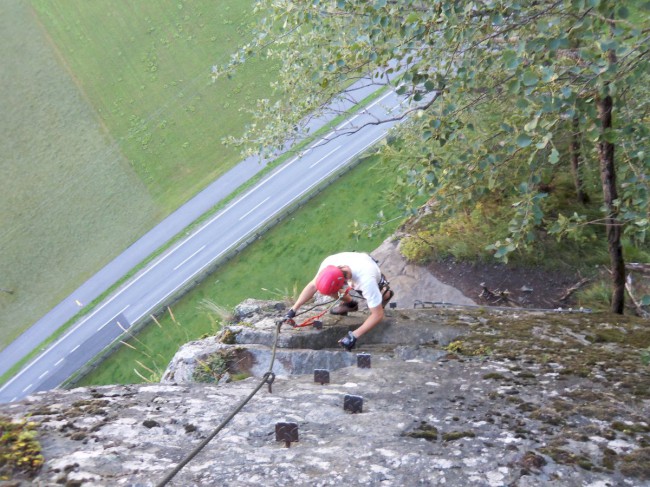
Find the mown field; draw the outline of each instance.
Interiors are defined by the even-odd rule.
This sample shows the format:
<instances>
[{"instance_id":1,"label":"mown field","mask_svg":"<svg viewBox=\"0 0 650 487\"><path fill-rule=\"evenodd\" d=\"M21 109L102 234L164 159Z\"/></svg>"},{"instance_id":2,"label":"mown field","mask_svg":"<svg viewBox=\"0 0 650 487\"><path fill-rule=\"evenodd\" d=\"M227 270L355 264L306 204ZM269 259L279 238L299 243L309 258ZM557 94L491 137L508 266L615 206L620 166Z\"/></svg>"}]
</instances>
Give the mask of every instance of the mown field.
<instances>
[{"instance_id":1,"label":"mown field","mask_svg":"<svg viewBox=\"0 0 650 487\"><path fill-rule=\"evenodd\" d=\"M27 326L39 318L114 255L138 237L160 216L160 211L118 146L103 129L93 110L52 51L25 2L18 0L3 2L3 12L0 16L0 49L2 60L0 102L0 154L0 249L0 313L1 347L5 346Z\"/></svg>"},{"instance_id":2,"label":"mown field","mask_svg":"<svg viewBox=\"0 0 650 487\"><path fill-rule=\"evenodd\" d=\"M345 250L372 251L386 238L393 233L402 219L400 210L387 197L397 176L393 162L373 156L363 160L361 164L342 179L326 189L288 219L278 225L232 260L218 269L188 294L171 306L171 313L165 313L159 320L159 325L152 324L137 336L132 337L92 373L83 378L79 385L92 385L141 382L145 380L158 380L172 357L182 344L208 334L213 334L220 328L223 312L228 313L239 303L248 298L269 299L295 298L315 272L322 259L329 254ZM388 222L369 231L358 232L364 225L378 220L381 211ZM368 181L372 181L372 188L369 192Z\"/></svg>"},{"instance_id":3,"label":"mown field","mask_svg":"<svg viewBox=\"0 0 650 487\"><path fill-rule=\"evenodd\" d=\"M271 95L269 84L274 72L267 63L254 59L233 78L212 83L211 70L213 65L227 62L238 46L249 40L253 2L234 0L209 1L163 0L152 2L135 2L128 0L107 2L30 0L37 14L82 89L156 202L166 213L172 210L240 160L238 148L225 148L221 142L223 136L240 133L248 119L238 108L253 105L257 99Z\"/></svg>"},{"instance_id":4,"label":"mown field","mask_svg":"<svg viewBox=\"0 0 650 487\"><path fill-rule=\"evenodd\" d=\"M212 1L107 2L26 0L6 0L0 18L1 87L0 188L0 349L170 212L240 160L238 150L221 145L223 136L241 131L247 120L238 108L268 94L268 84L274 70L262 61L252 62L233 79L214 84L210 77L211 65L225 62L235 47L244 42L249 31L251 4L235 0Z\"/></svg>"}]
</instances>

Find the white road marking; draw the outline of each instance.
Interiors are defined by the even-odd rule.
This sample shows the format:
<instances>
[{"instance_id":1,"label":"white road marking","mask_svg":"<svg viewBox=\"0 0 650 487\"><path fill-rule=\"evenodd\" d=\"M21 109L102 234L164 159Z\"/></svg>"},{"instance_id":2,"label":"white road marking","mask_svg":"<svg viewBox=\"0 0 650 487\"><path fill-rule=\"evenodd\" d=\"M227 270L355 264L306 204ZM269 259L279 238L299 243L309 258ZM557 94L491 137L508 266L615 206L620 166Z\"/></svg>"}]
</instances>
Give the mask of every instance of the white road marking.
<instances>
[{"instance_id":1,"label":"white road marking","mask_svg":"<svg viewBox=\"0 0 650 487\"><path fill-rule=\"evenodd\" d=\"M390 95L395 94L391 91L389 91L384 95L376 100L371 104L363 109L363 112L358 114L344 122L334 129L332 135L347 125L352 123L355 119L368 112L374 106L382 101Z\"/></svg>"},{"instance_id":2,"label":"white road marking","mask_svg":"<svg viewBox=\"0 0 650 487\"><path fill-rule=\"evenodd\" d=\"M314 167L322 161L341 148L341 146L338 146L317 161L308 167L310 168L310 169Z\"/></svg>"},{"instance_id":3,"label":"white road marking","mask_svg":"<svg viewBox=\"0 0 650 487\"><path fill-rule=\"evenodd\" d=\"M270 196L269 196L257 205L252 209L239 218L239 222L240 221L244 219L265 203L270 199Z\"/></svg>"},{"instance_id":4,"label":"white road marking","mask_svg":"<svg viewBox=\"0 0 650 487\"><path fill-rule=\"evenodd\" d=\"M69 354L71 354L75 352L80 346L81 345L79 345L75 346L72 350L70 350Z\"/></svg>"},{"instance_id":5,"label":"white road marking","mask_svg":"<svg viewBox=\"0 0 650 487\"><path fill-rule=\"evenodd\" d=\"M335 128L334 131L335 132L341 129L352 122L353 121L361 115L355 115L355 116L348 120L347 120L340 125Z\"/></svg>"},{"instance_id":6,"label":"white road marking","mask_svg":"<svg viewBox=\"0 0 650 487\"><path fill-rule=\"evenodd\" d=\"M25 388L24 388L22 392L24 393L31 389L33 385L34 384L30 384L30 385Z\"/></svg>"},{"instance_id":7,"label":"white road marking","mask_svg":"<svg viewBox=\"0 0 650 487\"><path fill-rule=\"evenodd\" d=\"M354 154L349 157L339 165L333 168L327 173L323 179L327 179L329 175L335 172L348 163L352 159L356 157L379 140L385 138L387 134L382 134L371 141ZM191 279L195 276L190 276L158 300L150 309L156 308L161 303L183 286ZM301 192L297 194L288 202L278 210L278 213L282 212L284 209L321 182L322 181L317 181ZM227 247L220 252L207 262L197 271L198 274L224 254L230 251L232 247ZM146 310L144 313L134 319L134 322L140 320L144 316L150 312ZM266 182L268 181L263 181L258 187ZM286 169L286 165L282 170ZM254 228L251 232L255 231ZM273 174L277 175L278 173Z\"/></svg>"},{"instance_id":8,"label":"white road marking","mask_svg":"<svg viewBox=\"0 0 650 487\"><path fill-rule=\"evenodd\" d=\"M57 366L61 364L64 360L64 358L59 359L54 365Z\"/></svg>"},{"instance_id":9,"label":"white road marking","mask_svg":"<svg viewBox=\"0 0 650 487\"><path fill-rule=\"evenodd\" d=\"M188 257L180 263L175 267L172 269L175 271L183 265L190 260L196 255L203 250L206 246L207 245L203 245L203 246L193 253Z\"/></svg>"},{"instance_id":10,"label":"white road marking","mask_svg":"<svg viewBox=\"0 0 650 487\"><path fill-rule=\"evenodd\" d=\"M115 300L173 253L214 222L260 188L300 159L299 157L295 157L257 185L216 215L191 235L176 246L160 256L160 257L106 301L72 328L43 353L7 382L0 387L0 392L7 388L26 372L29 368L55 348L97 314ZM204 269L226 252L230 251L229 247L214 257L199 270ZM185 284L184 280L180 286L176 287L155 304L154 307L171 295L181 286ZM355 155L347 159L345 163L372 144L386 135L382 134ZM389 92L371 104L366 110L377 104L393 92ZM312 148L321 145L321 141L317 141L312 146L301 153L303 155L312 150ZM150 311L145 311L142 315L136 318L134 322L140 319ZM341 167L341 164L331 170L328 175ZM315 185L312 185L299 195L300 196L310 189ZM55 365L60 364L64 359L60 359ZM291 202L281 208L284 209Z\"/></svg>"},{"instance_id":11,"label":"white road marking","mask_svg":"<svg viewBox=\"0 0 650 487\"><path fill-rule=\"evenodd\" d=\"M49 370L44 372L39 376L39 379L41 379L49 373Z\"/></svg>"},{"instance_id":12,"label":"white road marking","mask_svg":"<svg viewBox=\"0 0 650 487\"><path fill-rule=\"evenodd\" d=\"M130 307L130 305L127 305L121 310L106 322L97 329L98 332L110 323L118 316L123 313L126 309Z\"/></svg>"},{"instance_id":13,"label":"white road marking","mask_svg":"<svg viewBox=\"0 0 650 487\"><path fill-rule=\"evenodd\" d=\"M381 97L371 104L365 108L366 111L370 109L382 101L389 96L395 93L391 92L393 91L388 91L385 95Z\"/></svg>"}]
</instances>

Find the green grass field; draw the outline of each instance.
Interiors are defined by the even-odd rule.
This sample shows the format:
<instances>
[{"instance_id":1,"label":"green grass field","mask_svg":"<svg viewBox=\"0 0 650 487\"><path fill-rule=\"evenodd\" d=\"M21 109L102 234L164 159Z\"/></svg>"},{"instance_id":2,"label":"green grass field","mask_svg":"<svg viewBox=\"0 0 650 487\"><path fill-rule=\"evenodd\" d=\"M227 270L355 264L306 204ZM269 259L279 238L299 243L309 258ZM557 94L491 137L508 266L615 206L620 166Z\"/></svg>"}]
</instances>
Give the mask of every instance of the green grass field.
<instances>
[{"instance_id":1,"label":"green grass field","mask_svg":"<svg viewBox=\"0 0 650 487\"><path fill-rule=\"evenodd\" d=\"M238 108L266 95L273 69L260 60L245 67L236 78L213 84L210 77L211 65L225 62L232 51L247 38L251 4L235 0L222 1L94 2L83 1L8 0L3 3L0 18L1 87L0 166L0 324L2 348L170 212L240 160L237 149L223 147L221 138L241 131L247 120Z\"/></svg>"},{"instance_id":2,"label":"green grass field","mask_svg":"<svg viewBox=\"0 0 650 487\"><path fill-rule=\"evenodd\" d=\"M328 254L345 250L372 251L395 230L400 220L399 210L384 198L396 179L395 169L390 163L371 156L343 178L317 196L305 206L204 280L201 284L172 306L173 319L167 314L159 320L161 326L151 325L121 348L81 381L79 385L92 385L143 382L136 370L144 377L158 379L181 344L218 331L221 318L214 305L228 312L245 298L280 299L297 294L314 274L321 260ZM371 237L354 235L354 222L374 222L381 210L390 223L379 228ZM373 181L373 191L367 191L369 179Z\"/></svg>"},{"instance_id":3,"label":"green grass field","mask_svg":"<svg viewBox=\"0 0 650 487\"><path fill-rule=\"evenodd\" d=\"M25 3L19 0L7 0L0 16L0 50L2 58L0 106L3 115L0 119L0 173L0 249L0 301L0 328L2 332L0 346L4 347L26 327L39 318L123 248L139 237L161 215L156 205L120 150L103 129L94 112L49 47L40 29Z\"/></svg>"},{"instance_id":4,"label":"green grass field","mask_svg":"<svg viewBox=\"0 0 650 487\"><path fill-rule=\"evenodd\" d=\"M249 40L252 2L237 0L206 1L161 0L154 2L135 2L124 0L107 2L31 0L38 15L80 86L156 202L166 212L170 212L240 160L239 149L223 147L221 140L224 136L240 133L248 119L238 108L253 106L257 99L271 96L269 83L273 78L273 69L262 60L254 59L240 70L235 78L211 82L211 66L226 62L238 46Z\"/></svg>"}]
</instances>

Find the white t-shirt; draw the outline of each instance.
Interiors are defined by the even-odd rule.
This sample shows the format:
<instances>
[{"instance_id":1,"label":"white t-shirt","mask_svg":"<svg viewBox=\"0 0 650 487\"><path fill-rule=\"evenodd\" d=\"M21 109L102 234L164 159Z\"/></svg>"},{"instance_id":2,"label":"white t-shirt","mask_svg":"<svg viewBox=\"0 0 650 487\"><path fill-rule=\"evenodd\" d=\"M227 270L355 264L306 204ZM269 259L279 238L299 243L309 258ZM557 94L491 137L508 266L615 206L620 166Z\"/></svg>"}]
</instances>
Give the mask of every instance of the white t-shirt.
<instances>
[{"instance_id":1,"label":"white t-shirt","mask_svg":"<svg viewBox=\"0 0 650 487\"><path fill-rule=\"evenodd\" d=\"M368 307L372 308L380 305L382 301L379 285L381 278L381 270L371 256L365 253L357 252L342 252L328 257L322 262L319 268L319 272L325 267L329 265L340 266L349 266L352 275L348 283L351 288L360 291L367 302Z\"/></svg>"}]
</instances>

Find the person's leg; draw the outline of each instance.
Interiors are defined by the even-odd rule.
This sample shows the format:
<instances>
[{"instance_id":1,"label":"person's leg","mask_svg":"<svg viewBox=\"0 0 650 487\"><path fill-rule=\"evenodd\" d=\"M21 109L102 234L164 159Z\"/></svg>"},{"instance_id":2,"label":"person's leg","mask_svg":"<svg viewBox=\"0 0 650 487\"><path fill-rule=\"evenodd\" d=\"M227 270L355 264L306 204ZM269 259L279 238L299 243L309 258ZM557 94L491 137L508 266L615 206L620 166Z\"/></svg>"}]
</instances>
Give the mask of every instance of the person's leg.
<instances>
[{"instance_id":1,"label":"person's leg","mask_svg":"<svg viewBox=\"0 0 650 487\"><path fill-rule=\"evenodd\" d=\"M385 307L388 303L394 296L394 292L390 288L389 283L386 279L382 273L380 284L379 284L382 297L382 307L386 308Z\"/></svg>"},{"instance_id":2,"label":"person's leg","mask_svg":"<svg viewBox=\"0 0 650 487\"><path fill-rule=\"evenodd\" d=\"M336 315L340 315L344 316L348 314L346 313L357 311L358 309L358 302L350 297L349 295L345 295L341 300L341 303L330 310L330 314Z\"/></svg>"},{"instance_id":3,"label":"person's leg","mask_svg":"<svg viewBox=\"0 0 650 487\"><path fill-rule=\"evenodd\" d=\"M354 299L346 292L341 298L340 304L332 308L330 311L331 314L336 315L346 316L348 312L353 312L358 310L358 302Z\"/></svg>"},{"instance_id":4,"label":"person's leg","mask_svg":"<svg viewBox=\"0 0 650 487\"><path fill-rule=\"evenodd\" d=\"M382 290L382 307L386 308L386 306L394 296L394 292L389 288L386 288Z\"/></svg>"}]
</instances>

